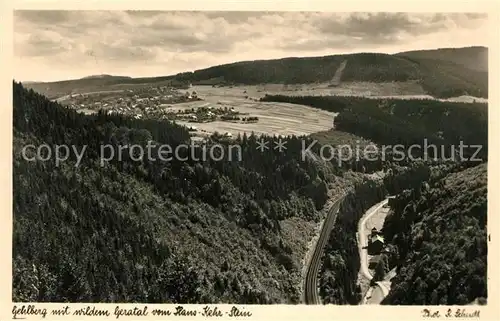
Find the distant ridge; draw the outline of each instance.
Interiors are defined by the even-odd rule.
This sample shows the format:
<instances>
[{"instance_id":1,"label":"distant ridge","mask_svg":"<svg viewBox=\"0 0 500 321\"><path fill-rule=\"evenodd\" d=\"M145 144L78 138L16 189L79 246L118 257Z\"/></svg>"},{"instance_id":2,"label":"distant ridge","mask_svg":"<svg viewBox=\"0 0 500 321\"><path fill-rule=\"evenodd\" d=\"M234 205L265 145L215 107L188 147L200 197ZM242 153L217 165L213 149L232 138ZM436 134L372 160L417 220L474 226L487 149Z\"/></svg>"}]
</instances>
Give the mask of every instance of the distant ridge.
<instances>
[{"instance_id":1,"label":"distant ridge","mask_svg":"<svg viewBox=\"0 0 500 321\"><path fill-rule=\"evenodd\" d=\"M25 85L33 84L42 83L44 82L36 81L22 81L21 83Z\"/></svg>"},{"instance_id":2,"label":"distant ridge","mask_svg":"<svg viewBox=\"0 0 500 321\"><path fill-rule=\"evenodd\" d=\"M80 78L81 79L99 79L110 78L127 79L131 79L131 77L127 76L115 76L107 74L103 74L99 75L92 75Z\"/></svg>"},{"instance_id":3,"label":"distant ridge","mask_svg":"<svg viewBox=\"0 0 500 321\"><path fill-rule=\"evenodd\" d=\"M466 95L484 98L488 98L488 49L484 47L465 47L410 51L395 54L365 53L334 55L318 57L294 57L277 59L236 62L169 76L134 78L124 76L98 75L85 77L81 79L47 83L37 83L26 86L51 98L66 95L74 90L83 91L101 90L105 86L131 85L168 84L172 82L213 85L241 85L278 84L304 84L333 82L333 87L337 84L352 82L371 82L375 83L392 82L417 82L426 94L439 98L448 98ZM347 66L342 64L348 60Z\"/></svg>"}]
</instances>

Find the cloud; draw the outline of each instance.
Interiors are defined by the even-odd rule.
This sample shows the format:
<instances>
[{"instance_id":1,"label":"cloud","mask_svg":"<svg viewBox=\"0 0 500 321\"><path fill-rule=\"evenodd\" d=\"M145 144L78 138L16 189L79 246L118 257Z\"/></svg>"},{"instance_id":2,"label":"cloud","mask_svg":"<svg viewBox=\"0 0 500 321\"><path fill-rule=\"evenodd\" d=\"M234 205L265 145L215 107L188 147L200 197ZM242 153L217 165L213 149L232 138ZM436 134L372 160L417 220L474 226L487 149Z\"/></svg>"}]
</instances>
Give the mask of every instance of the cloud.
<instances>
[{"instance_id":1,"label":"cloud","mask_svg":"<svg viewBox=\"0 0 500 321\"><path fill-rule=\"evenodd\" d=\"M345 39L345 43L348 48L353 42L363 47L409 42L416 37L430 35L455 28L471 28L479 26L481 23L486 21L486 16L479 14L417 14L395 13L356 13L348 15L323 16L313 22L320 35L324 40L324 46L341 45L337 39ZM310 42L306 42L304 46L307 47Z\"/></svg>"},{"instance_id":2,"label":"cloud","mask_svg":"<svg viewBox=\"0 0 500 321\"><path fill-rule=\"evenodd\" d=\"M158 69L176 72L201 68L214 64L232 62L238 60L266 59L289 56L334 54L356 50L371 51L421 49L411 46L415 44L439 47L445 45L442 40L449 39L449 46L475 45L487 20L487 15L478 13L444 14L368 13L304 12L243 12L145 11L19 11L14 12L14 51L18 60L45 63L47 71L62 66L75 74L89 73L96 61L110 73L120 70ZM471 32L477 32L478 37L470 37ZM137 63L136 69L130 67Z\"/></svg>"},{"instance_id":3,"label":"cloud","mask_svg":"<svg viewBox=\"0 0 500 321\"><path fill-rule=\"evenodd\" d=\"M59 23L66 21L73 12L67 11L59 11L53 10L55 11L49 10L45 11L33 10L17 10L14 12L15 22L30 22L34 24L38 24L41 25Z\"/></svg>"}]
</instances>

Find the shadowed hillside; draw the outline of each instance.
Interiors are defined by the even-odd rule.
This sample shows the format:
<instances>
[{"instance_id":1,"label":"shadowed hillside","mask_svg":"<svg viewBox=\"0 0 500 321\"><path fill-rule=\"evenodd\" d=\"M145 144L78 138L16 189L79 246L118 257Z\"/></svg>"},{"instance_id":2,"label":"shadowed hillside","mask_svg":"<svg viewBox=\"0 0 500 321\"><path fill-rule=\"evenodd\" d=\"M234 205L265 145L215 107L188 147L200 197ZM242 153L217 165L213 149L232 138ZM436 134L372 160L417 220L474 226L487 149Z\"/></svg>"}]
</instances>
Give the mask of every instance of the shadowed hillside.
<instances>
[{"instance_id":1,"label":"shadowed hillside","mask_svg":"<svg viewBox=\"0 0 500 321\"><path fill-rule=\"evenodd\" d=\"M14 107L13 178L13 300L25 302L82 302L269 303L297 303L299 299L300 263L327 196L326 184L331 177L326 168L320 169L311 162L300 162L301 142L297 137L288 139L287 156L273 150L263 153L257 150L257 139L254 135L237 138L237 142L242 148L241 161L228 161L228 142L214 138L208 142L207 148L217 143L225 149L226 159L200 161L202 148L179 149L179 157L164 161L158 158L158 147L151 149L152 158L138 159L126 153L120 161L117 156L105 165L100 165L100 146L107 143L112 146L139 145L146 149L147 141L169 145L173 150L190 140L187 129L167 121L141 120L103 113L87 116L66 108L14 82L13 95ZM20 152L27 144L48 144L54 153L56 145L75 146L79 152L87 146L79 167L75 154L58 166L53 161L27 161Z\"/></svg>"},{"instance_id":2,"label":"shadowed hillside","mask_svg":"<svg viewBox=\"0 0 500 321\"><path fill-rule=\"evenodd\" d=\"M389 270L397 266L397 275L394 279L390 292L382 304L459 305L467 304L478 298L487 298L487 162L475 167L449 174L442 179L406 190L389 203L393 211L386 219L383 230L386 242L392 244L392 251L389 255Z\"/></svg>"},{"instance_id":3,"label":"shadowed hillside","mask_svg":"<svg viewBox=\"0 0 500 321\"><path fill-rule=\"evenodd\" d=\"M488 48L484 47L467 47L465 48L445 48L433 50L422 50L402 52L397 54L399 56L417 59L427 59L452 62L474 70L488 72Z\"/></svg>"}]
</instances>

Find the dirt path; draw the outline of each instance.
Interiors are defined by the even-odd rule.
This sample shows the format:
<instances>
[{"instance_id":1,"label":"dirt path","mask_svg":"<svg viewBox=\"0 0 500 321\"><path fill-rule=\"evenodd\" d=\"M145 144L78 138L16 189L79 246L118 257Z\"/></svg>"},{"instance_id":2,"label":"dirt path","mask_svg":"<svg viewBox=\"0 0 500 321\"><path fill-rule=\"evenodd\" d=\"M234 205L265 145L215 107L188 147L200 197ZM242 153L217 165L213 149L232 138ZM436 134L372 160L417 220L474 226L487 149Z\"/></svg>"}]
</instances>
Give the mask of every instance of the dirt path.
<instances>
[{"instance_id":1,"label":"dirt path","mask_svg":"<svg viewBox=\"0 0 500 321\"><path fill-rule=\"evenodd\" d=\"M340 65L336 71L331 81L331 85L335 86L339 86L340 84L342 74L347 64L347 60L344 60Z\"/></svg>"}]
</instances>

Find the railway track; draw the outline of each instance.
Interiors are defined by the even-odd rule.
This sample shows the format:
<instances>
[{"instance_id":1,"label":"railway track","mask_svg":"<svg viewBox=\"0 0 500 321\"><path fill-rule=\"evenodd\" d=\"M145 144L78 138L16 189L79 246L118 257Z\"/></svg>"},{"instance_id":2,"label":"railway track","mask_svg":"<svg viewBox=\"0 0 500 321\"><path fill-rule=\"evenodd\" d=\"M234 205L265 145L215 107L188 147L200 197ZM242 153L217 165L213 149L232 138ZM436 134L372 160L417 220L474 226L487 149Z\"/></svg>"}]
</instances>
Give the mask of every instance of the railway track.
<instances>
[{"instance_id":1,"label":"railway track","mask_svg":"<svg viewBox=\"0 0 500 321\"><path fill-rule=\"evenodd\" d=\"M321 304L320 297L319 297L317 281L322 258L323 250L328 240L330 233L333 228L343 197L339 197L333 204L330 209L320 232L320 235L316 244L311 258L307 263L307 270L304 285L304 290L303 301L307 304Z\"/></svg>"}]
</instances>

